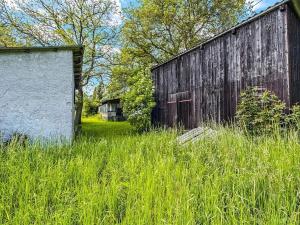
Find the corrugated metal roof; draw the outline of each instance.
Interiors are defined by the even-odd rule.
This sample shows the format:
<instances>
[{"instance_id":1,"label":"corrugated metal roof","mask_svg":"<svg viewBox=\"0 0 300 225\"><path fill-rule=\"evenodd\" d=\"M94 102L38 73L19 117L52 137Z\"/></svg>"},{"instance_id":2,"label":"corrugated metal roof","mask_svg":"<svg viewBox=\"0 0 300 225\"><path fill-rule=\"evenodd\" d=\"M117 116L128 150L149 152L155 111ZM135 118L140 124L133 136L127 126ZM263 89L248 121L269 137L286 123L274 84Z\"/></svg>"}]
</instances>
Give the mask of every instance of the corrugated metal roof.
<instances>
[{"instance_id":1,"label":"corrugated metal roof","mask_svg":"<svg viewBox=\"0 0 300 225\"><path fill-rule=\"evenodd\" d=\"M73 67L74 75L75 87L77 90L80 84L82 69L83 59L84 47L79 45L77 46L51 46L43 47L39 46L29 47L0 47L0 54L8 53L23 52L27 53L34 52L57 51L72 51L73 53Z\"/></svg>"},{"instance_id":2,"label":"corrugated metal roof","mask_svg":"<svg viewBox=\"0 0 300 225\"><path fill-rule=\"evenodd\" d=\"M241 27L258 19L275 10L288 3L289 2L294 1L292 0L282 0L282 1L277 3L274 5L269 7L265 10L259 13L256 13L252 16L240 22L231 28L221 33L216 35L209 39L205 41L200 43L194 47L185 51L182 52L168 60L164 62L154 66L151 70L153 70L159 67L172 61L177 58L190 52L196 49L213 41L218 38L235 30Z\"/></svg>"}]
</instances>

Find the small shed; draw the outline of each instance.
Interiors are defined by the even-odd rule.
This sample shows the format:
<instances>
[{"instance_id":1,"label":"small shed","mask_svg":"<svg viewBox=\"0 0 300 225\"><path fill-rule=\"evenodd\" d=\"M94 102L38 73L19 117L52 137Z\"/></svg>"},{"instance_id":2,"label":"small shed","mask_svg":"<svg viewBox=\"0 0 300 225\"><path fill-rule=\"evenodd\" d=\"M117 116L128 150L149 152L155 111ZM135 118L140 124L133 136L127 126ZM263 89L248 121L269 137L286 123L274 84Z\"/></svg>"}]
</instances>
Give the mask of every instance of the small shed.
<instances>
[{"instance_id":1,"label":"small shed","mask_svg":"<svg viewBox=\"0 0 300 225\"><path fill-rule=\"evenodd\" d=\"M195 128L201 123L210 121L221 122L234 119L240 94L246 87L255 86L272 91L289 106L300 102L300 45L300 5L298 0L286 0L249 19L201 44L153 68L152 72L155 88L156 107L153 111L152 120L154 124L172 127L180 124L189 129Z\"/></svg>"},{"instance_id":2,"label":"small shed","mask_svg":"<svg viewBox=\"0 0 300 225\"><path fill-rule=\"evenodd\" d=\"M39 140L72 140L74 136L74 117L75 111L74 107L75 95L75 89L78 88L82 69L83 49L81 46L59 47L33 47L11 48L0 48L0 136L6 140L16 133L28 136L30 139Z\"/></svg>"},{"instance_id":3,"label":"small shed","mask_svg":"<svg viewBox=\"0 0 300 225\"><path fill-rule=\"evenodd\" d=\"M99 112L103 119L104 119L108 121L121 121L125 120L125 118L123 114L122 107L120 99L116 98L117 99L110 99L104 100L103 99L102 104L99 108Z\"/></svg>"}]
</instances>

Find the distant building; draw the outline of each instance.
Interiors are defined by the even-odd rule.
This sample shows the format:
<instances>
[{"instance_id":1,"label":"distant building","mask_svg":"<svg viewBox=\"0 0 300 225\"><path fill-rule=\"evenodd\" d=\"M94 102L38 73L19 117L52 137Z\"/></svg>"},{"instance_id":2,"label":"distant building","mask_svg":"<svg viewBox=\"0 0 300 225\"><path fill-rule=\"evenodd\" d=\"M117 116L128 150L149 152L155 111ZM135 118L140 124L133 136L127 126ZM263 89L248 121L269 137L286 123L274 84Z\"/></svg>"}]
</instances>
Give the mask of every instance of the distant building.
<instances>
[{"instance_id":1,"label":"distant building","mask_svg":"<svg viewBox=\"0 0 300 225\"><path fill-rule=\"evenodd\" d=\"M111 100L106 100L102 101L102 105L99 108L99 112L103 119L110 121L121 121L125 120L125 118L123 114L122 107L120 100L121 99L109 99Z\"/></svg>"},{"instance_id":2,"label":"distant building","mask_svg":"<svg viewBox=\"0 0 300 225\"><path fill-rule=\"evenodd\" d=\"M75 96L75 89L78 88L82 69L83 48L79 46L69 47L35 47L13 48L0 48L0 136L5 139L9 139L14 134L20 134L25 135L34 140L72 140L74 136L74 118L75 110L74 106Z\"/></svg>"}]
</instances>

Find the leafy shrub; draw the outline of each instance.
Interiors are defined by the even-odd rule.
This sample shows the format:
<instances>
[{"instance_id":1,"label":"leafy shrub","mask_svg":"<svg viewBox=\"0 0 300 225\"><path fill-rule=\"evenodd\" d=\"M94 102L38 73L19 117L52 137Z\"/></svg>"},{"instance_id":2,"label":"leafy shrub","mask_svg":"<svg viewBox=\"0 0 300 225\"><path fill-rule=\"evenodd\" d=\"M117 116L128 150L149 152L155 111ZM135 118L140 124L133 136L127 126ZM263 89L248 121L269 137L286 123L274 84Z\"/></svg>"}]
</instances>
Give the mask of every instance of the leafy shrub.
<instances>
[{"instance_id":1,"label":"leafy shrub","mask_svg":"<svg viewBox=\"0 0 300 225\"><path fill-rule=\"evenodd\" d=\"M241 93L240 100L237 110L236 118L238 123L244 130L252 133L255 129L255 119L257 116L260 109L258 97L256 94L256 90L255 90L251 88Z\"/></svg>"},{"instance_id":2,"label":"leafy shrub","mask_svg":"<svg viewBox=\"0 0 300 225\"><path fill-rule=\"evenodd\" d=\"M83 110L83 116L86 117L94 115L96 115L98 112L99 103L93 100L92 97L85 95L84 94Z\"/></svg>"},{"instance_id":3,"label":"leafy shrub","mask_svg":"<svg viewBox=\"0 0 300 225\"><path fill-rule=\"evenodd\" d=\"M265 134L271 133L274 129L282 126L285 122L285 116L284 111L286 107L284 103L275 95L268 91L264 91L261 95L257 88L250 88L241 94L240 102L238 106L236 118L238 123L243 130L248 133L252 135L256 135Z\"/></svg>"},{"instance_id":4,"label":"leafy shrub","mask_svg":"<svg viewBox=\"0 0 300 225\"><path fill-rule=\"evenodd\" d=\"M122 99L123 105L123 110L129 121L131 125L135 127L137 131L141 132L149 129L151 125L151 114L152 110L155 105L153 97L153 85L151 77L151 73L149 67L145 71L141 71L129 79L129 89L124 95Z\"/></svg>"},{"instance_id":5,"label":"leafy shrub","mask_svg":"<svg viewBox=\"0 0 300 225\"><path fill-rule=\"evenodd\" d=\"M286 116L285 121L287 127L291 129L294 129L299 130L300 128L300 105L294 105L290 111L292 112L290 114Z\"/></svg>"}]
</instances>

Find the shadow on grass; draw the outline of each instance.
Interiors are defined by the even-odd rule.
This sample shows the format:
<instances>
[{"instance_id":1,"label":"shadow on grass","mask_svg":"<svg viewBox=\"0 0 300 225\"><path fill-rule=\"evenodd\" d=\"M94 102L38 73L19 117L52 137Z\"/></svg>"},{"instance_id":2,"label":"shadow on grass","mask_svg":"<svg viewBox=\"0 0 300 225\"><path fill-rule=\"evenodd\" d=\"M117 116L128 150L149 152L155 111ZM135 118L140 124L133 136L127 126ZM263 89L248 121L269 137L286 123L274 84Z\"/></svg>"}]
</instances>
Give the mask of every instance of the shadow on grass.
<instances>
[{"instance_id":1,"label":"shadow on grass","mask_svg":"<svg viewBox=\"0 0 300 225\"><path fill-rule=\"evenodd\" d=\"M105 138L106 139L114 138L122 136L122 137L126 136L130 136L134 134L135 133L131 125L127 122L113 122L101 120L99 117L95 116L96 117L83 118L82 123L82 136L88 138L101 139Z\"/></svg>"}]
</instances>

